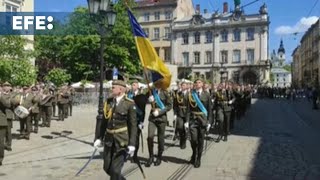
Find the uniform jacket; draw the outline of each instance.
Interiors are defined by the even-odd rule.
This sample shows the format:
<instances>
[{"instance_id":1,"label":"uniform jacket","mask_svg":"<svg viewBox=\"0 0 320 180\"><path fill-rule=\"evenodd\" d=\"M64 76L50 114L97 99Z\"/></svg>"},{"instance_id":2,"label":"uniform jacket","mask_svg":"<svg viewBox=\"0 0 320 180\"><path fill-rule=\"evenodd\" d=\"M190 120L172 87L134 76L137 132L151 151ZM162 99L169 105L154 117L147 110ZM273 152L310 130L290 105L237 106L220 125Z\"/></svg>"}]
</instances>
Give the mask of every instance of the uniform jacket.
<instances>
[{"instance_id":1,"label":"uniform jacket","mask_svg":"<svg viewBox=\"0 0 320 180\"><path fill-rule=\"evenodd\" d=\"M203 126L205 126L209 123L212 124L212 103L210 93L206 92L207 91L202 91L199 98L202 103L206 109L208 113L208 116L205 116L205 114L203 114L198 105L197 106L195 100L193 103L193 99L191 93L189 93L188 98L186 118L186 121L192 123L198 123Z\"/></svg>"},{"instance_id":2,"label":"uniform jacket","mask_svg":"<svg viewBox=\"0 0 320 180\"><path fill-rule=\"evenodd\" d=\"M106 103L105 101L104 116L102 123L101 121L100 132L98 138L104 140L106 146L111 148L114 142L117 150L125 148L128 146L136 146L137 123L136 108L134 102L130 99L124 96L116 106L115 105L114 98L109 98ZM123 132L117 133L111 134L113 133L108 133L108 130L116 130L125 127L129 129ZM111 116L108 116L110 108L112 112Z\"/></svg>"},{"instance_id":3,"label":"uniform jacket","mask_svg":"<svg viewBox=\"0 0 320 180\"><path fill-rule=\"evenodd\" d=\"M167 122L167 112L171 110L172 108L172 99L168 91L164 90L160 90L159 96L165 107L163 110L160 110L160 107L154 102L152 106L154 106L151 111L149 117L149 121L153 121L154 122L156 121ZM154 117L152 113L153 111L153 109L159 109L159 115L156 117Z\"/></svg>"},{"instance_id":4,"label":"uniform jacket","mask_svg":"<svg viewBox=\"0 0 320 180\"><path fill-rule=\"evenodd\" d=\"M186 117L187 108L188 102L188 97L189 93L187 90L186 93L184 93L181 91L177 91L175 94L173 102L173 106L174 114L180 117Z\"/></svg>"},{"instance_id":5,"label":"uniform jacket","mask_svg":"<svg viewBox=\"0 0 320 180\"><path fill-rule=\"evenodd\" d=\"M0 96L0 126L8 126L7 118L6 113L6 109L11 107L11 104L9 99L2 96Z\"/></svg>"}]
</instances>

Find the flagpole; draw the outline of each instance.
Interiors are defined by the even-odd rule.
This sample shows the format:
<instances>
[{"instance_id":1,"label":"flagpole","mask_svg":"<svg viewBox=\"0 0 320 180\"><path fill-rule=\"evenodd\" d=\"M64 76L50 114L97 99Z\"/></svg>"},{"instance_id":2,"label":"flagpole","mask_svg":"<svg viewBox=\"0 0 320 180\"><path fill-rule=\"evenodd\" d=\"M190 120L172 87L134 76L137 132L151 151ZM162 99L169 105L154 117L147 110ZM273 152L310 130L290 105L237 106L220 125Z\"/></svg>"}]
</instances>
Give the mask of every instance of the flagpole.
<instances>
[{"instance_id":1,"label":"flagpole","mask_svg":"<svg viewBox=\"0 0 320 180\"><path fill-rule=\"evenodd\" d=\"M147 82L148 92L149 90L149 96L152 96L152 90L150 86L150 81L147 74L147 69L143 64L143 73ZM131 11L131 9L128 4L128 0L125 0L124 5L125 3L126 8ZM151 102L152 109L155 108L155 102L153 102L155 101ZM137 42L135 43L136 45L137 47Z\"/></svg>"}]
</instances>

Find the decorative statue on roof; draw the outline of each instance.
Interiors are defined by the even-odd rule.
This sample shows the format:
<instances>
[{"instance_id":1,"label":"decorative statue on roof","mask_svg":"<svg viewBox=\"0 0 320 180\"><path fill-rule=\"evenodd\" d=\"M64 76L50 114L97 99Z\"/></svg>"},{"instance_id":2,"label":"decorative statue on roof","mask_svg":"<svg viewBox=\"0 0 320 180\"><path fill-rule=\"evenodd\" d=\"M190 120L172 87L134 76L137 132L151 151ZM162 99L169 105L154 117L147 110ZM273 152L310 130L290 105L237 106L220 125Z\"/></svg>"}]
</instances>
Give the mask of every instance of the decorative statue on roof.
<instances>
[{"instance_id":1,"label":"decorative statue on roof","mask_svg":"<svg viewBox=\"0 0 320 180\"><path fill-rule=\"evenodd\" d=\"M235 8L235 9L240 8L241 0L234 0Z\"/></svg>"}]
</instances>

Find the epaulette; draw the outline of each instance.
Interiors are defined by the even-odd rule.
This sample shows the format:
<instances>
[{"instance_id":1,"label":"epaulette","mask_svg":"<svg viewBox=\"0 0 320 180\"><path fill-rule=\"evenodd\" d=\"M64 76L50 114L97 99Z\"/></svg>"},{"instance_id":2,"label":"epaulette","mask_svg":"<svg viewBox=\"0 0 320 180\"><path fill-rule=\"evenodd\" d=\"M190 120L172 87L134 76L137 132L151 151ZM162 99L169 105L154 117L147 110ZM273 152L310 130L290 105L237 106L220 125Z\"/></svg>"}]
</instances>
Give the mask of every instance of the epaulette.
<instances>
[{"instance_id":1,"label":"epaulette","mask_svg":"<svg viewBox=\"0 0 320 180\"><path fill-rule=\"evenodd\" d=\"M125 99L126 100L134 103L134 100L131 99L126 96Z\"/></svg>"}]
</instances>

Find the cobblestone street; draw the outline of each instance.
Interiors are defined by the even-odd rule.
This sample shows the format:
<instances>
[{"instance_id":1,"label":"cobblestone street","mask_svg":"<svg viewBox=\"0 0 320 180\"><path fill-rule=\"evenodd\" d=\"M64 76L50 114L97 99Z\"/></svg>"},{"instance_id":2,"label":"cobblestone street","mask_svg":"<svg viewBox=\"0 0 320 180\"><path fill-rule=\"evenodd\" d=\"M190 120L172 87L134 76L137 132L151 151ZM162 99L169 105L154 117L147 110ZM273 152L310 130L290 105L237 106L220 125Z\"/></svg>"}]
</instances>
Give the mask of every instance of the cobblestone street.
<instances>
[{"instance_id":1,"label":"cobblestone street","mask_svg":"<svg viewBox=\"0 0 320 180\"><path fill-rule=\"evenodd\" d=\"M180 150L177 142L172 142L173 127L167 127L167 133L166 148L164 154L164 162L158 167L146 168L142 165L148 179L202 179L269 179L277 179L281 180L292 179L302 179L313 180L320 179L320 144L318 140L320 136L320 111L311 110L311 105L304 100L294 102L285 100L258 100L254 99L251 108L244 119L236 120L234 129L227 142L216 143L211 140L217 137L211 134L202 161L201 168L197 169L186 163L190 159L191 151L189 142L186 150ZM103 170L101 156L97 153L90 165L76 178L75 173L86 163L93 151L92 143L95 124L95 117L97 113L95 107L76 107L74 115L63 122L53 122L51 128L41 128L39 134L32 134L31 140L13 140L13 152L6 152L3 166L0 169L0 179L14 180L19 179L94 179L108 179ZM137 165L127 162L123 172L129 180L143 179ZM145 142L141 162L143 163L148 156ZM17 134L18 122L14 123L13 133ZM145 141L147 137L147 128L144 128L144 137ZM172 117L171 111L169 117Z\"/></svg>"}]
</instances>

